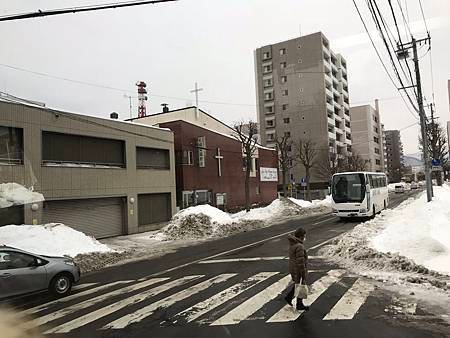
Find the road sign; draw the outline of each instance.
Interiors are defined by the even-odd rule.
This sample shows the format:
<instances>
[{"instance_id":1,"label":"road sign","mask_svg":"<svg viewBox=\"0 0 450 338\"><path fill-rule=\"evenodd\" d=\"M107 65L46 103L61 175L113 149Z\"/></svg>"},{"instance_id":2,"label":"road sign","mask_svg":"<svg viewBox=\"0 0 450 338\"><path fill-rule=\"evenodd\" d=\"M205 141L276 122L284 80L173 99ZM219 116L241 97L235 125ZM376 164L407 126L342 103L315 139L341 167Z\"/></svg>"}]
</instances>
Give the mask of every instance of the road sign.
<instances>
[{"instance_id":1,"label":"road sign","mask_svg":"<svg viewBox=\"0 0 450 338\"><path fill-rule=\"evenodd\" d=\"M432 159L432 160L431 162L433 167L441 166L439 165L441 164L439 159Z\"/></svg>"}]
</instances>

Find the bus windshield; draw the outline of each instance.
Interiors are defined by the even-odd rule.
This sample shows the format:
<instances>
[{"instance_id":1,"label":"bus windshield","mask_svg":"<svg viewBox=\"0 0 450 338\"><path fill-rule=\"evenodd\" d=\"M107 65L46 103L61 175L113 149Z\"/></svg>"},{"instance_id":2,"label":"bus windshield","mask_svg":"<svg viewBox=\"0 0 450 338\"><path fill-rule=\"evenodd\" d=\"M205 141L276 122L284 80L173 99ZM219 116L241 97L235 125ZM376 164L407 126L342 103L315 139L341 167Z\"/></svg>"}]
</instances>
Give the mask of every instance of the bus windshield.
<instances>
[{"instance_id":1,"label":"bus windshield","mask_svg":"<svg viewBox=\"0 0 450 338\"><path fill-rule=\"evenodd\" d=\"M336 175L333 177L332 188L332 196L335 203L358 202L363 202L365 195L365 179L364 174L360 173L361 174L348 174Z\"/></svg>"}]
</instances>

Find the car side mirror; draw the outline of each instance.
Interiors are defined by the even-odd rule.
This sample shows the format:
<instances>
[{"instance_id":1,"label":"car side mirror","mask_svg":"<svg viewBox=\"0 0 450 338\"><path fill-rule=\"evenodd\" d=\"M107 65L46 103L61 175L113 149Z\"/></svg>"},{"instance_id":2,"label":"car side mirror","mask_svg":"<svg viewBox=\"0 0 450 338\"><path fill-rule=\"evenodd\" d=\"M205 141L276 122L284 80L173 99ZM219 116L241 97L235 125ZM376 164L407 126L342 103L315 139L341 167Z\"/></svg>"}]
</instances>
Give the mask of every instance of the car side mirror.
<instances>
[{"instance_id":1,"label":"car side mirror","mask_svg":"<svg viewBox=\"0 0 450 338\"><path fill-rule=\"evenodd\" d=\"M44 265L44 261L43 260L39 258L35 258L34 262L33 262L29 265L32 267L38 267Z\"/></svg>"}]
</instances>

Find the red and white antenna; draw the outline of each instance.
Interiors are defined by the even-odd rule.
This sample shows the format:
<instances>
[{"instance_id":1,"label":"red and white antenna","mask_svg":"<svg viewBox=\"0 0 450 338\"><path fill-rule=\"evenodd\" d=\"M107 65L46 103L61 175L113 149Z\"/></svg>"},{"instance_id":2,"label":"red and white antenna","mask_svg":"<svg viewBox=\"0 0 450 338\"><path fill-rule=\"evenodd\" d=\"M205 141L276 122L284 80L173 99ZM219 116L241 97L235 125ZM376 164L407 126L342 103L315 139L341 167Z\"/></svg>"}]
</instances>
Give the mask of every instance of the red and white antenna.
<instances>
[{"instance_id":1,"label":"red and white antenna","mask_svg":"<svg viewBox=\"0 0 450 338\"><path fill-rule=\"evenodd\" d=\"M148 99L147 96L146 83L142 81L139 81L135 83L138 88L138 103L139 101L138 108L138 117L145 117L146 115L146 102L144 102Z\"/></svg>"}]
</instances>

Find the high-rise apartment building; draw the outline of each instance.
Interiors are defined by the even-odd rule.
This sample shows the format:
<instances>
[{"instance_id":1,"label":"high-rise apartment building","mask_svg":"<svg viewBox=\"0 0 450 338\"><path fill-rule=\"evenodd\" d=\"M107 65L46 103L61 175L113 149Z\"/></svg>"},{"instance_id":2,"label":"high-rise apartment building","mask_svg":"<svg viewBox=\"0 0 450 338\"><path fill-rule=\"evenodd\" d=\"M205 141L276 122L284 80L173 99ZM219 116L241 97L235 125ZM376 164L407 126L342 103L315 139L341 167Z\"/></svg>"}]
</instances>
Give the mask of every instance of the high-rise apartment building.
<instances>
[{"instance_id":1,"label":"high-rise apartment building","mask_svg":"<svg viewBox=\"0 0 450 338\"><path fill-rule=\"evenodd\" d=\"M386 148L386 156L387 172L390 182L399 182L402 176L403 160L403 147L400 136L400 130L385 130Z\"/></svg>"},{"instance_id":2,"label":"high-rise apartment building","mask_svg":"<svg viewBox=\"0 0 450 338\"><path fill-rule=\"evenodd\" d=\"M352 152L362 157L366 162L366 170L376 172L384 172L384 156L383 133L383 129L379 112L378 100L375 100L375 108L369 105L354 106L350 108L352 140Z\"/></svg>"},{"instance_id":3,"label":"high-rise apartment building","mask_svg":"<svg viewBox=\"0 0 450 338\"><path fill-rule=\"evenodd\" d=\"M275 147L277 137L290 136L293 141L297 141L301 139L314 141L322 160L327 160L331 151L337 153L339 157L344 157L351 148L350 116L346 61L340 54L336 54L331 50L329 40L320 32L269 45L254 50L255 64L258 118L262 144L269 147ZM291 180L297 182L304 176L304 167L299 164L291 170L289 175ZM320 183L325 180L314 172L310 182Z\"/></svg>"}]
</instances>

